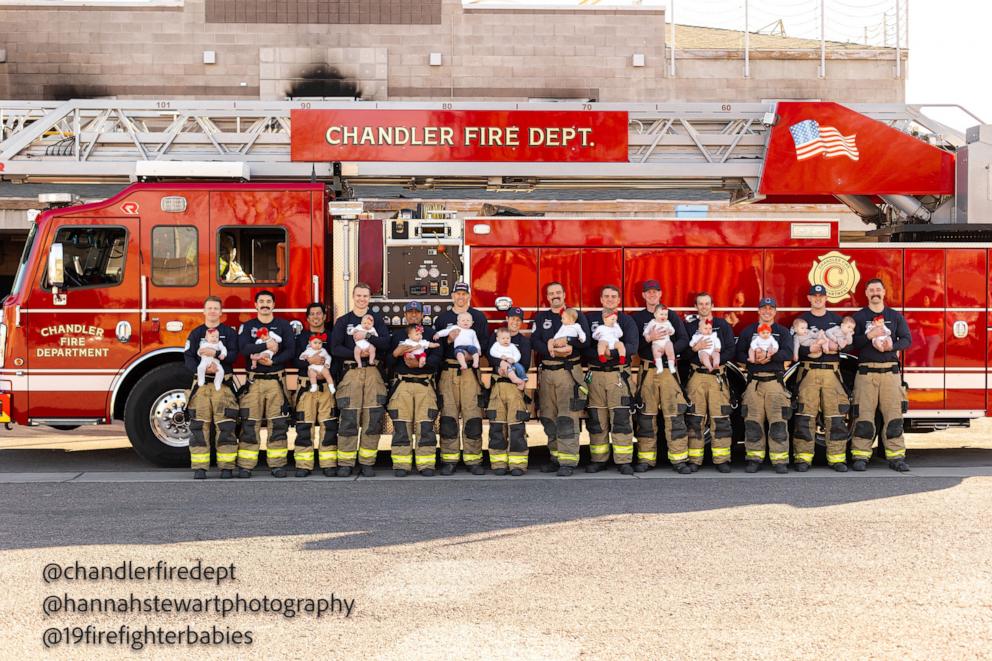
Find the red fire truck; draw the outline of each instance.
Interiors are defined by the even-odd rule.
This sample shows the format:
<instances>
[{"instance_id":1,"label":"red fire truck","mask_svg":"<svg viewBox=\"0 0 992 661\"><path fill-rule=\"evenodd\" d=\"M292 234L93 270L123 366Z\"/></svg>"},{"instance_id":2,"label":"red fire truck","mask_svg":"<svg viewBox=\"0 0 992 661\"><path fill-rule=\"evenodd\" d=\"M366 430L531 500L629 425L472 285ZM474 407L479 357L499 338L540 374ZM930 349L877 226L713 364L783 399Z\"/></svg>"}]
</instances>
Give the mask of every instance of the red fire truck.
<instances>
[{"instance_id":1,"label":"red fire truck","mask_svg":"<svg viewBox=\"0 0 992 661\"><path fill-rule=\"evenodd\" d=\"M28 181L131 177L146 179L101 202L51 209L37 216L0 322L0 421L66 427L123 420L134 449L153 462L171 466L188 461L185 392L190 380L180 357L187 334L200 320L203 298L221 296L231 325L253 316L252 295L263 288L275 292L279 312L299 323L310 300L329 300L340 315L355 281L371 283L375 310L398 324L404 301L425 302L428 318L445 308L454 281L465 278L473 285L472 303L498 321L508 299L531 314L543 305L543 284L562 281L574 305L597 307L599 286L618 284L627 310L639 308L642 281L657 278L664 286L664 301L685 315L697 291L711 292L717 309L738 330L755 319L758 298L774 295L786 322L807 307L805 293L811 283L825 285L833 309L844 314L864 306L863 283L877 276L887 285L888 303L907 315L914 342L903 358L910 399L909 430L943 429L992 413L989 355L992 341L989 227L975 222L988 216L989 127L976 128L960 141L932 129L919 136L921 116L874 108L862 113L830 103L757 104L742 111L697 107L677 132L661 107L549 109L426 107L283 107L296 130L280 137L240 126L210 141L159 131L138 104L120 111L143 116L142 159L128 161L121 133L79 130L101 109L97 102L77 102L71 136L58 137L68 124L27 103L32 118L0 143L0 176ZM529 186L658 186L675 181L725 190L750 203L841 202L878 227L857 241L842 242L837 220L805 218L767 220L492 216L467 218L426 206L409 214L371 214L349 195L351 186L402 182L416 186L475 185L512 189ZM245 146L233 158L202 154L204 143L234 151L228 143ZM51 140L78 141L76 150L52 156ZM247 121L244 108L211 125ZM220 181L217 167L250 181ZM255 110L271 123L272 106ZM734 372L732 387L742 389L744 377Z\"/></svg>"}]
</instances>

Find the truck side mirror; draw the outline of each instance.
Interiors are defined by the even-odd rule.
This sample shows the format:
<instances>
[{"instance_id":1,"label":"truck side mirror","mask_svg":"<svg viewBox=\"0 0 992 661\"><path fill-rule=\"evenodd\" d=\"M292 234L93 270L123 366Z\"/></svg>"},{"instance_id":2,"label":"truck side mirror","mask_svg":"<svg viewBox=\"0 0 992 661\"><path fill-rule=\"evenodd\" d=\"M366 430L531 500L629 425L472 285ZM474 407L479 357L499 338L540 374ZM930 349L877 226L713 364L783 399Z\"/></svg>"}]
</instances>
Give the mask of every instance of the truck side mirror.
<instances>
[{"instance_id":1,"label":"truck side mirror","mask_svg":"<svg viewBox=\"0 0 992 661\"><path fill-rule=\"evenodd\" d=\"M47 278L49 287L60 289L64 288L64 255L62 243L55 243L51 246L48 258L48 274Z\"/></svg>"}]
</instances>

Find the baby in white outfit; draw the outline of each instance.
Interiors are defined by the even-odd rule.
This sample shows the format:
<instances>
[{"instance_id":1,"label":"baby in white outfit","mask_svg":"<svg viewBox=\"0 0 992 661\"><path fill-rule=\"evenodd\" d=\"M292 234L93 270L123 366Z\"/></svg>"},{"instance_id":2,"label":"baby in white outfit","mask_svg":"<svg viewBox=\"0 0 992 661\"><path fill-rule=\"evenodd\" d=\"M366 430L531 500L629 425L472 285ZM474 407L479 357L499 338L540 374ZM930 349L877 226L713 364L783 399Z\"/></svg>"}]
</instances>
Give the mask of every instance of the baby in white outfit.
<instances>
[{"instance_id":1,"label":"baby in white outfit","mask_svg":"<svg viewBox=\"0 0 992 661\"><path fill-rule=\"evenodd\" d=\"M476 333L472 327L473 321L471 314L464 312L457 315L457 325L449 327L435 334L435 339L446 337L455 329L459 331L453 343L455 356L462 370L468 369L467 356L471 356L473 367L477 369L479 365L481 347Z\"/></svg>"},{"instance_id":2,"label":"baby in white outfit","mask_svg":"<svg viewBox=\"0 0 992 661\"><path fill-rule=\"evenodd\" d=\"M670 371L674 374L677 370L675 353L672 338L675 329L669 320L669 309L661 305L655 307L654 318L646 325L643 334L647 341L656 330L665 330L669 333L665 338L652 341L652 352L657 374L662 373L663 369L662 356L667 358Z\"/></svg>"},{"instance_id":3,"label":"baby in white outfit","mask_svg":"<svg viewBox=\"0 0 992 661\"><path fill-rule=\"evenodd\" d=\"M322 334L313 334L308 343L308 348L301 353L299 359L306 362L314 355L318 355L323 359L323 363L317 364L308 364L308 375L311 383L310 388L310 392L317 392L319 388L318 382L321 375L328 384L329 392L335 393L335 386L330 372L331 358L327 351L323 347L323 342L326 337Z\"/></svg>"},{"instance_id":4,"label":"baby in white outfit","mask_svg":"<svg viewBox=\"0 0 992 661\"><path fill-rule=\"evenodd\" d=\"M207 328L204 339L200 341L198 351L205 349L210 349L216 351L216 357L210 357L201 355L197 370L197 381L199 386L205 386L206 370L213 363L216 367L216 371L214 375L214 382L215 388L219 391L222 386L223 378L225 373L222 365L220 361L226 359L227 355L227 350L224 344L220 340L219 333L219 329L215 328L211 329Z\"/></svg>"},{"instance_id":5,"label":"baby in white outfit","mask_svg":"<svg viewBox=\"0 0 992 661\"><path fill-rule=\"evenodd\" d=\"M776 339L772 335L772 329L771 325L762 323L757 327L757 331L753 336L750 343L748 355L748 362L755 363L757 359L756 354L759 350L764 351L769 355L776 353L779 349L779 345Z\"/></svg>"},{"instance_id":6,"label":"baby in white outfit","mask_svg":"<svg viewBox=\"0 0 992 661\"><path fill-rule=\"evenodd\" d=\"M376 347L366 338L379 335L374 326L375 320L372 315L366 314L361 318L360 326L351 328L346 332L353 337L356 332L364 332L367 337L355 341L354 358L356 363L362 367L362 357L368 358L368 365L376 365Z\"/></svg>"},{"instance_id":7,"label":"baby in white outfit","mask_svg":"<svg viewBox=\"0 0 992 661\"><path fill-rule=\"evenodd\" d=\"M281 336L265 327L262 327L258 329L256 336L257 343L264 343L270 340L272 340L279 344L283 341ZM257 359L264 356L271 360L274 356L275 352L267 349L252 356L252 371L257 367Z\"/></svg>"},{"instance_id":8,"label":"baby in white outfit","mask_svg":"<svg viewBox=\"0 0 992 661\"><path fill-rule=\"evenodd\" d=\"M568 345L568 338L576 338L583 343L586 341L586 335L578 321L578 311L574 308L566 308L561 314L562 324L553 337L554 346L559 347L564 347Z\"/></svg>"},{"instance_id":9,"label":"baby in white outfit","mask_svg":"<svg viewBox=\"0 0 992 661\"><path fill-rule=\"evenodd\" d=\"M697 330L690 340L690 346L694 346L704 340L709 340L712 345L708 348L697 351L700 362L706 369L712 371L718 368L720 364L720 353L722 344L717 333L713 331L712 322L708 320L700 320Z\"/></svg>"}]
</instances>

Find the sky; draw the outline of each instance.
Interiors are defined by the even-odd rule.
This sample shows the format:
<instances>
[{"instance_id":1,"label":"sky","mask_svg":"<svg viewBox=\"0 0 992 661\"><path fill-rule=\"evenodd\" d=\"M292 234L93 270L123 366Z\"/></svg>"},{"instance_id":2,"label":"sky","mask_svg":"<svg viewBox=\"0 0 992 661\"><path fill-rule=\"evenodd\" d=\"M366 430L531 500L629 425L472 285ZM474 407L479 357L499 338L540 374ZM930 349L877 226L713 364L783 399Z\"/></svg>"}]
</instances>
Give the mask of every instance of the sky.
<instances>
[{"instance_id":1,"label":"sky","mask_svg":"<svg viewBox=\"0 0 992 661\"><path fill-rule=\"evenodd\" d=\"M992 123L992 84L986 72L992 57L989 28L992 24L992 3L987 0L824 0L823 13L827 39L864 42L866 36L870 44L896 46L896 3L899 3L899 43L910 47L909 62L906 73L906 102L913 104L960 104L987 123ZM664 6L670 10L674 1L676 23L743 30L745 0L597 0L462 0L467 5L492 3L513 4L576 5L580 4ZM821 9L819 0L748 0L748 24L751 31L757 31L780 20L789 36L819 38ZM958 111L943 111L931 108L927 113L961 130L978 122Z\"/></svg>"}]
</instances>

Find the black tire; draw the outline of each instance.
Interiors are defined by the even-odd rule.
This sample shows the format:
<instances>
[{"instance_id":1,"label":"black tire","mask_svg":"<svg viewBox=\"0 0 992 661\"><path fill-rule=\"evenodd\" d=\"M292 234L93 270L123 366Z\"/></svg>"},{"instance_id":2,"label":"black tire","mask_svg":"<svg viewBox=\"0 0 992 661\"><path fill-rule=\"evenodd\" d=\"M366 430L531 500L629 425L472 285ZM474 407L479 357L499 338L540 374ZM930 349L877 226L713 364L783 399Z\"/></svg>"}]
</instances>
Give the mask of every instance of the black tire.
<instances>
[{"instance_id":1,"label":"black tire","mask_svg":"<svg viewBox=\"0 0 992 661\"><path fill-rule=\"evenodd\" d=\"M188 447L178 447L169 445L160 440L153 430L149 419L153 404L165 393L172 390L185 390L190 386L191 378L184 365L177 363L171 363L154 368L139 380L131 391L126 401L124 417L126 433L136 453L144 459L159 466L176 468L189 466L190 457Z\"/></svg>"},{"instance_id":2,"label":"black tire","mask_svg":"<svg viewBox=\"0 0 992 661\"><path fill-rule=\"evenodd\" d=\"M49 427L61 431L71 431L77 429L81 425L49 425Z\"/></svg>"}]
</instances>

